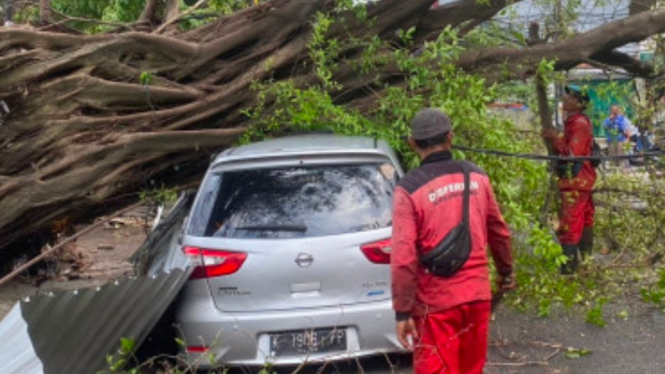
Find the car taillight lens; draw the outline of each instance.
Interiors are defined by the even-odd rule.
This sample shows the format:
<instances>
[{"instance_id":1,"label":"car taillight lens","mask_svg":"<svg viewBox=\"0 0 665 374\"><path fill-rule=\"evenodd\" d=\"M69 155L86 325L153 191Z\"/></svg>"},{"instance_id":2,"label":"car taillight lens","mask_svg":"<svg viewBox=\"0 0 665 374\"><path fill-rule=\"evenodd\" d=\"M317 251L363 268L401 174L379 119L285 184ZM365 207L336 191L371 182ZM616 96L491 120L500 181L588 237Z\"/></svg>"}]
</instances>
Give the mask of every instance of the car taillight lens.
<instances>
[{"instance_id":1,"label":"car taillight lens","mask_svg":"<svg viewBox=\"0 0 665 374\"><path fill-rule=\"evenodd\" d=\"M188 346L186 349L188 353L204 353L208 351L210 349L206 346Z\"/></svg>"},{"instance_id":2,"label":"car taillight lens","mask_svg":"<svg viewBox=\"0 0 665 374\"><path fill-rule=\"evenodd\" d=\"M390 245L391 239L387 239L376 242L365 244L360 247L365 256L373 263L380 264L390 264L390 254L391 250Z\"/></svg>"},{"instance_id":3,"label":"car taillight lens","mask_svg":"<svg viewBox=\"0 0 665 374\"><path fill-rule=\"evenodd\" d=\"M216 277L233 274L239 270L247 257L247 253L204 249L193 247L185 247L183 250L184 252L196 266L189 279L199 279Z\"/></svg>"}]
</instances>

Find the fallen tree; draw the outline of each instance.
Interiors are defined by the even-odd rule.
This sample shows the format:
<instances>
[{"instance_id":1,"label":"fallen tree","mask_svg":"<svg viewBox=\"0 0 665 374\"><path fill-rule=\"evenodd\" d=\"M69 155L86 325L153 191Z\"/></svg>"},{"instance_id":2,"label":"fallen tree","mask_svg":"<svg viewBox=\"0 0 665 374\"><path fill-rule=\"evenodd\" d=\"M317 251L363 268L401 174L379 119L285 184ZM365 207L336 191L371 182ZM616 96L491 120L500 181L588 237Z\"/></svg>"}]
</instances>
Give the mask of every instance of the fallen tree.
<instances>
[{"instance_id":1,"label":"fallen tree","mask_svg":"<svg viewBox=\"0 0 665 374\"><path fill-rule=\"evenodd\" d=\"M136 199L137 193L155 182L169 186L187 183L199 177L214 150L231 145L252 124L244 112L258 103L252 84L264 81L278 82L291 79L300 85L321 84L310 49L314 20L319 13L334 13L336 21L325 30L325 38L340 41L331 78L339 84L329 87L337 103L367 111L384 86L405 84L404 70L392 62L376 66L372 74L361 75L356 65L364 49L348 41L376 36L392 48L404 48L416 54L420 44L437 38L448 26L468 32L513 2L494 0L486 4L472 0L460 0L431 11L432 0L384 0L366 6L366 17L351 9L338 11L336 0L272 0L247 8L190 31L178 31L177 25L183 15L167 3L160 16L158 0L149 0L136 23L116 28L104 34L91 35L68 33L47 9L42 29L31 27L0 28L0 98L6 107L0 130L0 249L16 243L22 247L30 233L44 233L38 244L49 239L54 225L65 220L72 223L95 216ZM582 62L623 67L636 74L649 75L652 69L615 49L665 31L665 9L647 10L565 40L521 47L472 50L461 53L455 63L461 69L487 76L489 81L531 77L543 59L556 61L556 69L568 69ZM398 30L412 30L409 44L399 37ZM376 54L390 52L385 47Z\"/></svg>"}]
</instances>

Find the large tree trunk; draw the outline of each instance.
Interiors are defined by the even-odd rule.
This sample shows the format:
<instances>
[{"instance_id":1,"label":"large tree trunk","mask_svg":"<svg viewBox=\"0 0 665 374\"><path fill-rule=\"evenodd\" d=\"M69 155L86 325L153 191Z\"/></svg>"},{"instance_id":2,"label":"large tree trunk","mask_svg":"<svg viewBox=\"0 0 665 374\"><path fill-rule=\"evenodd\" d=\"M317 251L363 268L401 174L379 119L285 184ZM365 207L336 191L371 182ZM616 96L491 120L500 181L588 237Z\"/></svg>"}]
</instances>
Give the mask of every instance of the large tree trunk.
<instances>
[{"instance_id":1,"label":"large tree trunk","mask_svg":"<svg viewBox=\"0 0 665 374\"><path fill-rule=\"evenodd\" d=\"M145 32L133 32L91 36L69 35L21 29L0 29L0 97L10 110L0 129L0 249L36 231L49 229L58 221L68 219L72 222L98 214L134 199L141 189L151 187L153 180L171 186L196 180L207 165L211 153L230 144L245 131L246 119L240 112L254 105L256 95L250 88L252 82L268 78L276 80L288 79L295 73L297 82L315 82L307 49L313 14L334 8L335 0L272 0L186 33L167 35ZM526 49L496 49L464 53L457 62L461 68L491 73L490 66L509 63L515 76L529 77L543 58L558 59L558 68L570 67L582 61L593 61L594 56L604 56L606 63L617 57L607 56L614 48L665 31L665 10L656 10L637 15L616 25L602 27L567 41L530 47ZM460 0L434 11L428 11L434 0L383 0L369 7L369 15L377 20L370 25L353 19L352 14L345 15L356 27L332 27L330 37L347 38L350 29L357 36L375 34L386 39L393 39L396 30L417 26L417 41L428 40L446 27L479 22L494 15L509 2L502 0L490 1L489 7L474 0ZM358 76L351 63L342 61L335 77L352 94L339 96L338 101L354 105L371 100L362 88L367 82ZM378 71L384 81L399 85L402 74L395 66L384 66ZM148 24L155 20L155 1L148 1L141 21ZM355 59L362 51L348 50L346 61ZM152 75L150 85L146 81L146 74ZM644 67L629 60L645 72Z\"/></svg>"}]
</instances>

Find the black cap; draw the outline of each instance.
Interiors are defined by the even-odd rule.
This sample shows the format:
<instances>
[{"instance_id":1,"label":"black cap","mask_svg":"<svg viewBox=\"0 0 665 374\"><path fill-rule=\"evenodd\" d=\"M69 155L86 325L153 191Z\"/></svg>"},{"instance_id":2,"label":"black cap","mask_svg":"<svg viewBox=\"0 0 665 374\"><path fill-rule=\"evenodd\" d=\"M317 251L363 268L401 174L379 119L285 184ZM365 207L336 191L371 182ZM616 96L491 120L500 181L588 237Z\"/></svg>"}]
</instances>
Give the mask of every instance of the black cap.
<instances>
[{"instance_id":1,"label":"black cap","mask_svg":"<svg viewBox=\"0 0 665 374\"><path fill-rule=\"evenodd\" d=\"M432 138L438 135L441 135L452 130L451 119L443 112L434 108L429 108L419 111L411 122L411 137L416 140L422 140Z\"/></svg>"},{"instance_id":2,"label":"black cap","mask_svg":"<svg viewBox=\"0 0 665 374\"><path fill-rule=\"evenodd\" d=\"M576 85L569 85L564 88L566 94L576 97L580 102L586 106L590 101L589 94L588 96L587 90L584 89Z\"/></svg>"}]
</instances>

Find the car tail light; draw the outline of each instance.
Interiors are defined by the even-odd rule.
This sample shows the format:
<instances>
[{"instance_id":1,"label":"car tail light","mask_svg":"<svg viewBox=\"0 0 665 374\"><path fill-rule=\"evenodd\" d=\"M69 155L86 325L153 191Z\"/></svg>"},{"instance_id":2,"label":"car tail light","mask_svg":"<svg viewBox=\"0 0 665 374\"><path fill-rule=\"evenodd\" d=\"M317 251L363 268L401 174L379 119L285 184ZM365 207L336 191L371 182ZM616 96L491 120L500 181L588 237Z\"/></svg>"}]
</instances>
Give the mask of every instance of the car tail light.
<instances>
[{"instance_id":1,"label":"car tail light","mask_svg":"<svg viewBox=\"0 0 665 374\"><path fill-rule=\"evenodd\" d=\"M206 346L187 346L186 349L188 353L204 353L208 351L210 349Z\"/></svg>"},{"instance_id":2,"label":"car tail light","mask_svg":"<svg viewBox=\"0 0 665 374\"><path fill-rule=\"evenodd\" d=\"M365 256L373 263L380 264L390 264L390 254L391 250L390 245L391 239L386 239L377 242L365 244L360 247Z\"/></svg>"},{"instance_id":3,"label":"car tail light","mask_svg":"<svg viewBox=\"0 0 665 374\"><path fill-rule=\"evenodd\" d=\"M184 252L196 266L189 279L199 279L216 277L233 274L238 271L246 259L248 254L241 252L232 252L228 251L203 249L195 247L185 247L183 250Z\"/></svg>"}]
</instances>

